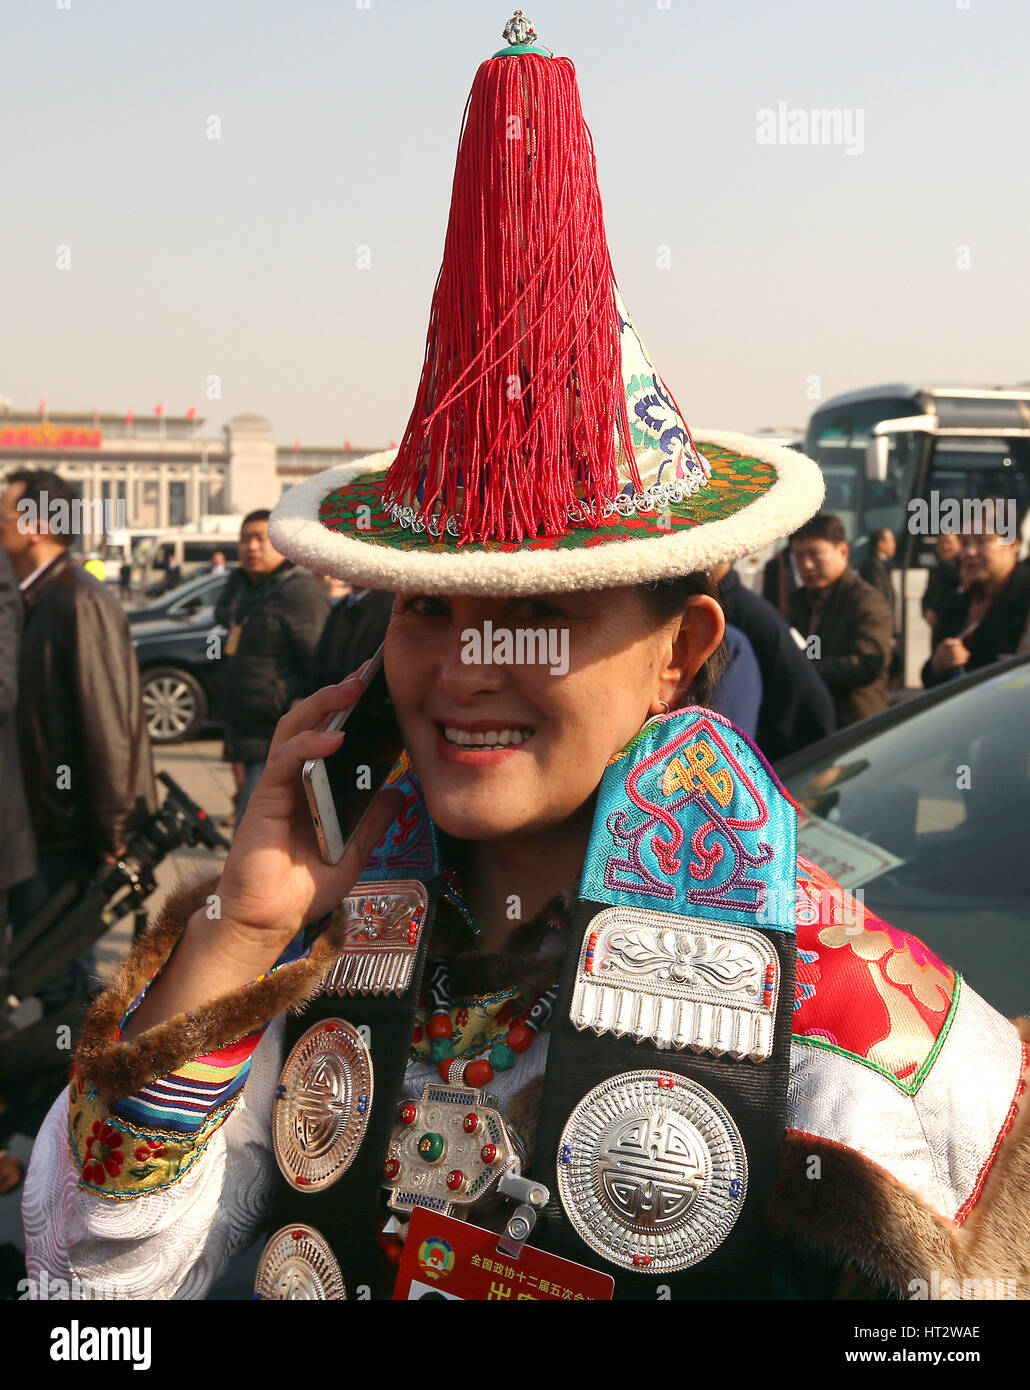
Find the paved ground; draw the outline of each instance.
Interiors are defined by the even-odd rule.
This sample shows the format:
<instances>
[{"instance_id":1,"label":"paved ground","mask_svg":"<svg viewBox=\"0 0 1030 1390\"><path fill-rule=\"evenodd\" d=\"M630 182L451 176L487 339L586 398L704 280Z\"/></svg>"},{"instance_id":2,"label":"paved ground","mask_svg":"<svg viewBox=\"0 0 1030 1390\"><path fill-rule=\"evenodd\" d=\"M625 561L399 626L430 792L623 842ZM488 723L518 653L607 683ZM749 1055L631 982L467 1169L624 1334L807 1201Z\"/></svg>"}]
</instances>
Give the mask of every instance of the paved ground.
<instances>
[{"instance_id":1,"label":"paved ground","mask_svg":"<svg viewBox=\"0 0 1030 1390\"><path fill-rule=\"evenodd\" d=\"M233 778L229 766L221 761L221 741L217 737L155 751L155 769L167 772L201 808L213 817L229 817L232 809ZM183 849L167 858L157 869L157 890L148 901L154 908L180 877L217 872L223 856L203 849ZM105 977L126 954L132 938L132 918L130 914L98 943L98 971ZM0 1243L11 1242L23 1248L19 1192L0 1198ZM31 1138L18 1135L11 1143L10 1150L27 1163L31 1150ZM20 1016L27 1023L38 1015L34 1000L28 1002ZM219 826L227 837L232 826Z\"/></svg>"}]
</instances>

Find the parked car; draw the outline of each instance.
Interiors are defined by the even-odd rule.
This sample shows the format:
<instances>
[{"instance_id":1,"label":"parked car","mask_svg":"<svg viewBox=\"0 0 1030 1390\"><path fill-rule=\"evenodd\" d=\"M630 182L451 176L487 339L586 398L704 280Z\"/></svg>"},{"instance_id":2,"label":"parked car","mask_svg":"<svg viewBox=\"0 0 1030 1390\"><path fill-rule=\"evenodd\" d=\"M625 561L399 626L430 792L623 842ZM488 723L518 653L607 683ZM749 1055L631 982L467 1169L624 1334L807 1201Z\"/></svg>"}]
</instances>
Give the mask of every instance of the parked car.
<instances>
[{"instance_id":1,"label":"parked car","mask_svg":"<svg viewBox=\"0 0 1030 1390\"><path fill-rule=\"evenodd\" d=\"M219 701L222 671L221 662L225 629L215 623L214 608L228 577L205 575L184 584L159 601L128 613L130 632L141 671L142 698L151 740L156 744L172 744L194 738L203 730Z\"/></svg>"},{"instance_id":2,"label":"parked car","mask_svg":"<svg viewBox=\"0 0 1030 1390\"><path fill-rule=\"evenodd\" d=\"M206 608L214 609L229 574L214 575L205 573L181 584L171 591L143 605L127 610L127 615L130 626L143 622L150 622L167 619L177 623L193 617Z\"/></svg>"},{"instance_id":3,"label":"parked car","mask_svg":"<svg viewBox=\"0 0 1030 1390\"><path fill-rule=\"evenodd\" d=\"M915 934L992 1005L1012 1017L1030 1012L1028 833L1030 829L1030 657L1016 657L955 680L839 732L782 761L777 771L804 811L799 820L799 850L848 887L863 889L865 906L892 925Z\"/></svg>"}]
</instances>

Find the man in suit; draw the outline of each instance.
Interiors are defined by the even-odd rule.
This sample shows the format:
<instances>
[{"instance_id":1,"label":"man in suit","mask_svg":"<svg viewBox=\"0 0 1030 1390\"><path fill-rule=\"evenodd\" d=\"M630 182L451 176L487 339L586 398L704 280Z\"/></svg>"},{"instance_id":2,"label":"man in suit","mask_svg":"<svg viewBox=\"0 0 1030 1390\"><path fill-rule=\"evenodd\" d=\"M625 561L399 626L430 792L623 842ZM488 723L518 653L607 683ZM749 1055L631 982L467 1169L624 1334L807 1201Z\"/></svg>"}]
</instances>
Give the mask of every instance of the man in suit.
<instances>
[{"instance_id":1,"label":"man in suit","mask_svg":"<svg viewBox=\"0 0 1030 1390\"><path fill-rule=\"evenodd\" d=\"M365 589L352 591L332 607L310 662L308 687L311 692L324 686L342 681L372 656L383 642L393 603L393 593Z\"/></svg>"},{"instance_id":2,"label":"man in suit","mask_svg":"<svg viewBox=\"0 0 1030 1390\"><path fill-rule=\"evenodd\" d=\"M880 528L871 532L869 552L860 569L860 577L880 591L893 612L895 601L895 595L890 572L890 562L896 552L897 545L894 533L887 528Z\"/></svg>"}]
</instances>

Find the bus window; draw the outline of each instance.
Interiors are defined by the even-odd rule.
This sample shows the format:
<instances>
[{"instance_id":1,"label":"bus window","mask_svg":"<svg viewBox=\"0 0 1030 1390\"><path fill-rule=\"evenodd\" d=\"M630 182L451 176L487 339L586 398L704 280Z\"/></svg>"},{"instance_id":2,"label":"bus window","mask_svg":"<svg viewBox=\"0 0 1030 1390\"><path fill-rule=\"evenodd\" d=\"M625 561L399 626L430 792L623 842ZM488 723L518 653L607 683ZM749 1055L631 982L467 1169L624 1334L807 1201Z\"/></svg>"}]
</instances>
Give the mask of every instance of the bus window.
<instances>
[{"instance_id":1,"label":"bus window","mask_svg":"<svg viewBox=\"0 0 1030 1390\"><path fill-rule=\"evenodd\" d=\"M862 535L867 536L874 530L887 527L899 538L908 526L908 502L913 490L920 447L925 436L901 432L889 436L889 448L886 479L882 482L865 482L862 516Z\"/></svg>"},{"instance_id":2,"label":"bus window","mask_svg":"<svg viewBox=\"0 0 1030 1390\"><path fill-rule=\"evenodd\" d=\"M865 469L865 449L872 427L880 421L921 413L918 405L911 399L878 398L819 410L811 418L803 451L821 465L828 491L822 508L839 516L850 542L862 541L874 527L886 526L900 534L905 525L905 507L914 476L917 447L912 435L892 436L886 483L867 484Z\"/></svg>"},{"instance_id":3,"label":"bus window","mask_svg":"<svg viewBox=\"0 0 1030 1390\"><path fill-rule=\"evenodd\" d=\"M1010 498L1016 502L1016 515L1022 515L1030 504L1030 447L1025 439L943 439L938 441L933 454L927 486L927 502L935 501L937 506L928 508L928 519L947 522L961 518L963 502L993 497ZM935 537L920 536L920 553L916 563L932 564Z\"/></svg>"}]
</instances>

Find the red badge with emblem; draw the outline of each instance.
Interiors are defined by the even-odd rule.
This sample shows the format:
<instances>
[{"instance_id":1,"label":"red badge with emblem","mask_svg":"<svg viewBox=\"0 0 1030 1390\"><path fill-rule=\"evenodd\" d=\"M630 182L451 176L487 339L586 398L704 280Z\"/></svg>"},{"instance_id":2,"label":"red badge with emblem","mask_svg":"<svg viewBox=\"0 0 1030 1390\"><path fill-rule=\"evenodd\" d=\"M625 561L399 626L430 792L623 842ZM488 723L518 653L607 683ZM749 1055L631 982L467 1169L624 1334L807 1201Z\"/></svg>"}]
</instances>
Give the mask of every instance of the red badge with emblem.
<instances>
[{"instance_id":1,"label":"red badge with emblem","mask_svg":"<svg viewBox=\"0 0 1030 1390\"><path fill-rule=\"evenodd\" d=\"M393 1296L394 1301L437 1299L469 1301L610 1301L614 1293L613 1277L526 1245L517 1259L498 1252L500 1234L417 1207L410 1220Z\"/></svg>"}]
</instances>

